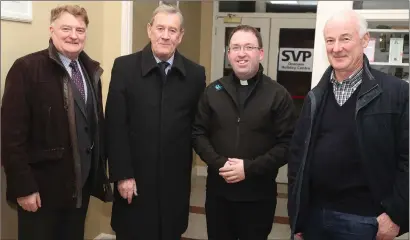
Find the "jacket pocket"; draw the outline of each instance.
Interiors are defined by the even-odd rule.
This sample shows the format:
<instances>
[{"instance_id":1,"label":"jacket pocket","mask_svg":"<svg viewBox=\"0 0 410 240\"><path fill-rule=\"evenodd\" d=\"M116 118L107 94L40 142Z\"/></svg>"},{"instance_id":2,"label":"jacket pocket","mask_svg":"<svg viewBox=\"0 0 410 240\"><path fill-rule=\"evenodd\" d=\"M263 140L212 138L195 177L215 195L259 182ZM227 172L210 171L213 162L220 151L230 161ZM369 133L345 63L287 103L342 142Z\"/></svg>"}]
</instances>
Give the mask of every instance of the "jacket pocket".
<instances>
[{"instance_id":1,"label":"jacket pocket","mask_svg":"<svg viewBox=\"0 0 410 240\"><path fill-rule=\"evenodd\" d=\"M40 162L49 161L61 160L63 158L64 150L66 149L62 148L52 148L54 149L49 149L33 151L30 158L29 163L33 164L36 163Z\"/></svg>"}]
</instances>

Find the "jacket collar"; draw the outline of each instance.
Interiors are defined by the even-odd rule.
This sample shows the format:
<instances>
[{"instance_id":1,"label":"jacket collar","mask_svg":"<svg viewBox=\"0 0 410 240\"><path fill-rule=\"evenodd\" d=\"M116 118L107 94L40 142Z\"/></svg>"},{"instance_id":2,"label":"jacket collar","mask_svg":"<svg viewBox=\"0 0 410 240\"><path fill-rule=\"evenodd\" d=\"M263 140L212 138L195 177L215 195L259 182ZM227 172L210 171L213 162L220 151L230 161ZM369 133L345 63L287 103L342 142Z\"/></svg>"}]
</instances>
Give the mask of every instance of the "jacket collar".
<instances>
[{"instance_id":1,"label":"jacket collar","mask_svg":"<svg viewBox=\"0 0 410 240\"><path fill-rule=\"evenodd\" d=\"M238 106L239 106L236 96L236 90L235 77L233 70L232 73L229 75L220 79L220 82L226 90L236 104ZM259 69L255 76L257 76L255 78L256 80L252 88L251 92L248 96L251 94L258 84L263 75L263 68L262 64L259 64Z\"/></svg>"},{"instance_id":2,"label":"jacket collar","mask_svg":"<svg viewBox=\"0 0 410 240\"><path fill-rule=\"evenodd\" d=\"M363 54L363 70L362 83L360 88L359 97L365 94L380 83L380 80L376 79L373 75L371 71L372 71L372 69L369 63L369 61L365 54L364 56ZM317 88L321 89L321 90L325 91L330 83L330 79L333 68L332 66L329 66L323 75L317 86Z\"/></svg>"},{"instance_id":3,"label":"jacket collar","mask_svg":"<svg viewBox=\"0 0 410 240\"><path fill-rule=\"evenodd\" d=\"M104 70L100 67L100 63L91 59L83 50L79 55L78 60L82 63L89 74L97 74L98 78L102 75L103 71ZM64 67L59 56L58 57L58 52L51 39L49 41L49 46L48 51L49 57L55 61L64 68ZM90 75L90 77L91 77L95 75Z\"/></svg>"},{"instance_id":4,"label":"jacket collar","mask_svg":"<svg viewBox=\"0 0 410 240\"><path fill-rule=\"evenodd\" d=\"M235 86L235 84L234 82L236 77L234 71L232 71L231 74L230 74L225 77L224 77L220 80L223 84L227 84L230 85ZM259 64L259 68L255 76L251 78L255 78L256 80L255 85L260 80L263 74L264 69L262 65L263 64Z\"/></svg>"},{"instance_id":5,"label":"jacket collar","mask_svg":"<svg viewBox=\"0 0 410 240\"><path fill-rule=\"evenodd\" d=\"M151 46L151 43L147 44L142 51L142 59L141 63L142 71L142 75L145 76L154 69L159 67L154 57ZM177 69L184 77L186 76L186 72L181 54L176 50L174 54L174 58L173 63L171 67Z\"/></svg>"}]
</instances>

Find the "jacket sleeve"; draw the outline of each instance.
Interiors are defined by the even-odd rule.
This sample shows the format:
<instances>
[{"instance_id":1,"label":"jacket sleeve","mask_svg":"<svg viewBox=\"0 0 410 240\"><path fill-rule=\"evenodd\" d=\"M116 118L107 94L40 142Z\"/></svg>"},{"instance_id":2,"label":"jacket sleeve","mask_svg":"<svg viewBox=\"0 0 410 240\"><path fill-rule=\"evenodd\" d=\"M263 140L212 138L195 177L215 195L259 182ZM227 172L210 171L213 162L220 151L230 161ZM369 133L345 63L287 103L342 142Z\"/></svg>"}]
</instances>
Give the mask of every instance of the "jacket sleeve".
<instances>
[{"instance_id":1,"label":"jacket sleeve","mask_svg":"<svg viewBox=\"0 0 410 240\"><path fill-rule=\"evenodd\" d=\"M290 197L292 193L294 184L303 158L304 151L306 146L305 142L307 134L307 132L312 126L307 125L310 121L310 104L311 106L310 98L307 96L304 101L304 103L299 116L298 120L297 120L295 129L290 143L288 157L288 172L287 170L288 178L288 196Z\"/></svg>"},{"instance_id":2,"label":"jacket sleeve","mask_svg":"<svg viewBox=\"0 0 410 240\"><path fill-rule=\"evenodd\" d=\"M196 114L198 110L198 104L199 100L203 93L206 86L206 79L205 68L202 66L200 66L197 77L199 85L198 84L198 89L199 89L195 104L194 105L191 114L192 123L194 121Z\"/></svg>"},{"instance_id":3,"label":"jacket sleeve","mask_svg":"<svg viewBox=\"0 0 410 240\"><path fill-rule=\"evenodd\" d=\"M105 114L106 114L105 124L106 132L106 144L108 156L109 176L111 182L115 182L126 179L134 178L134 174L131 159L129 132L130 131L127 116L126 88L124 74L122 67L117 58L114 62L111 75L111 79L107 98Z\"/></svg>"},{"instance_id":4,"label":"jacket sleeve","mask_svg":"<svg viewBox=\"0 0 410 240\"><path fill-rule=\"evenodd\" d=\"M7 186L10 198L14 198L23 197L39 191L36 181L32 173L29 163L30 157L28 143L30 134L31 118L31 114L29 94L30 89L29 78L31 76L28 71L28 66L21 58L13 64L6 77L4 94L2 103L1 122L2 163L5 171Z\"/></svg>"},{"instance_id":5,"label":"jacket sleeve","mask_svg":"<svg viewBox=\"0 0 410 240\"><path fill-rule=\"evenodd\" d=\"M219 171L219 168L223 167L227 160L227 158L219 155L214 149L210 142L209 138L210 130L210 122L212 111L209 105L207 94L208 87L201 97L198 106L198 110L194 120L192 138L193 136L193 145L196 152L205 163L211 168L215 171Z\"/></svg>"},{"instance_id":6,"label":"jacket sleeve","mask_svg":"<svg viewBox=\"0 0 410 240\"><path fill-rule=\"evenodd\" d=\"M403 81L402 86L403 91L401 97L403 104L400 120L399 127L396 132L397 139L396 143L397 168L396 167L395 180L391 196L385 199L381 203L387 215L391 218L393 222L400 226L401 230L405 228L408 229L409 219L409 87L408 83Z\"/></svg>"},{"instance_id":7,"label":"jacket sleeve","mask_svg":"<svg viewBox=\"0 0 410 240\"><path fill-rule=\"evenodd\" d=\"M293 228L294 220L296 216L296 194L294 193L294 189L299 170L303 160L305 148L307 147L305 142L307 135L307 133L312 126L310 126L310 119L311 102L309 96L305 97L303 106L296 124L295 130L291 140L289 148L288 165L288 172L287 170L288 178L288 202L287 204L290 227ZM296 229L292 229L292 231L296 231Z\"/></svg>"},{"instance_id":8,"label":"jacket sleeve","mask_svg":"<svg viewBox=\"0 0 410 240\"><path fill-rule=\"evenodd\" d=\"M252 160L244 159L244 164L245 176L248 177L270 175L286 164L287 160L288 147L294 130L295 112L293 101L286 89L283 96L281 99L274 100L279 102L272 111L274 112L274 119L272 123L276 130L275 144L268 152L263 155L259 156Z\"/></svg>"}]
</instances>

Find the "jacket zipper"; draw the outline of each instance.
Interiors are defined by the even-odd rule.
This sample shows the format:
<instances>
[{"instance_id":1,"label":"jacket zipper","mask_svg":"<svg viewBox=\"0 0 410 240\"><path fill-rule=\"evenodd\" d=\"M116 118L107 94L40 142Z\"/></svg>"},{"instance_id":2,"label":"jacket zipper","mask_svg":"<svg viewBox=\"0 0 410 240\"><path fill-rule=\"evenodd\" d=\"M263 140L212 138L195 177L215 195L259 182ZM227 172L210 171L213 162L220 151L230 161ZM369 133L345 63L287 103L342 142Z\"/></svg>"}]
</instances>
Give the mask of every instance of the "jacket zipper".
<instances>
[{"instance_id":1,"label":"jacket zipper","mask_svg":"<svg viewBox=\"0 0 410 240\"><path fill-rule=\"evenodd\" d=\"M240 123L241 119L239 115L237 118L236 137L236 143L235 148L237 153L239 149L240 137Z\"/></svg>"}]
</instances>

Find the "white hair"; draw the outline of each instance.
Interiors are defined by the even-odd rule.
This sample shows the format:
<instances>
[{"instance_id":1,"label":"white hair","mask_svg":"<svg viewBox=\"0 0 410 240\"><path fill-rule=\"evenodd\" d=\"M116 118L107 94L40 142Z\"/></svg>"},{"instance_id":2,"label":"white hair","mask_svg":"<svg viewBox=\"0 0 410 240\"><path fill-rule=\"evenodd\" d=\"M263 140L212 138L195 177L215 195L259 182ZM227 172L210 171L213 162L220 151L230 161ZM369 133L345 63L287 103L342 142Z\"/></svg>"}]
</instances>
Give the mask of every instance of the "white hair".
<instances>
[{"instance_id":1,"label":"white hair","mask_svg":"<svg viewBox=\"0 0 410 240\"><path fill-rule=\"evenodd\" d=\"M349 19L354 19L357 25L356 27L360 37L361 39L367 32L368 24L365 18L363 18L360 14L353 10L349 9L350 10L344 10L337 13L330 17L326 22L325 26L330 22L334 20L340 21L344 20L345 21Z\"/></svg>"},{"instance_id":2,"label":"white hair","mask_svg":"<svg viewBox=\"0 0 410 240\"><path fill-rule=\"evenodd\" d=\"M150 25L153 25L154 20L156 15L159 13L177 14L179 16L181 24L181 29L183 29L184 24L183 26L184 21L183 16L179 8L178 7L163 1L162 2L153 12L152 17L150 21Z\"/></svg>"}]
</instances>

